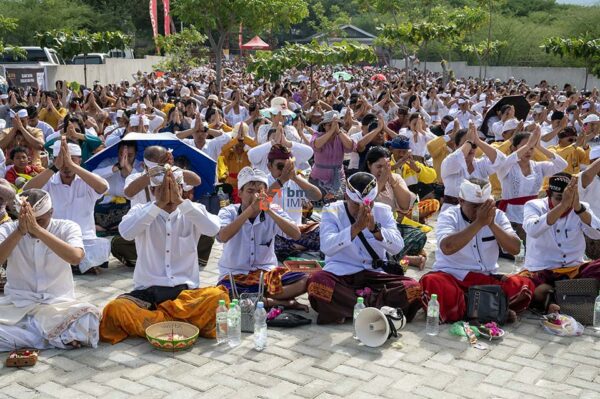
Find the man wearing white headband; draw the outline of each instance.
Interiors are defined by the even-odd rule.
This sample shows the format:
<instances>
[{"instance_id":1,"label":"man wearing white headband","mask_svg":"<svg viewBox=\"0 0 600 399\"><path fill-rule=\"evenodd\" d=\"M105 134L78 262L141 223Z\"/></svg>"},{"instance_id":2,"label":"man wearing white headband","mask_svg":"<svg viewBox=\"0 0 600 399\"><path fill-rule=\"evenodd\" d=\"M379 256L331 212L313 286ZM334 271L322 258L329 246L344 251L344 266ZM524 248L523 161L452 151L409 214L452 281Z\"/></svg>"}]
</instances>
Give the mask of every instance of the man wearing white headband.
<instances>
[{"instance_id":1,"label":"man wearing white headband","mask_svg":"<svg viewBox=\"0 0 600 399\"><path fill-rule=\"evenodd\" d=\"M375 307L388 306L402 309L409 322L420 308L421 289L417 281L399 274L399 264L392 270L387 267L392 265L387 260L387 254L395 255L403 248L404 242L398 229L390 206L376 201L379 190L376 177L369 173L357 172L346 181L345 201L338 201L328 205L323 209L320 231L321 250L325 255L325 270L310 274L308 286L308 293L311 306L318 314L317 324L342 323L353 316L353 308L359 296L363 296L366 305ZM384 268L390 272L385 274ZM385 287L388 293L384 295Z\"/></svg>"},{"instance_id":2,"label":"man wearing white headband","mask_svg":"<svg viewBox=\"0 0 600 399\"><path fill-rule=\"evenodd\" d=\"M265 295L267 299L267 306L281 305L294 308L307 308L296 302L295 298L306 292L306 276L301 273L289 273L286 268L279 267L275 252L275 236L280 234L295 240L300 239L300 230L285 212L278 206L270 202L274 200L267 195L268 177L262 170L245 167L238 173L238 187L241 204L232 204L220 210L219 215L221 227L217 239L224 244L223 253L219 261L219 284L231 288L230 276L232 274L239 292L257 292L261 272L265 273Z\"/></svg>"},{"instance_id":3,"label":"man wearing white headband","mask_svg":"<svg viewBox=\"0 0 600 399\"><path fill-rule=\"evenodd\" d=\"M527 278L516 275L498 275L499 248L510 254L517 255L520 249L520 241L505 214L496 208L491 193L491 184L485 180L471 179L462 181L459 191L459 204L448 208L440 213L436 227L436 238L438 243L432 272L423 276L420 281L423 288L423 302L426 307L432 294L437 294L440 307L440 318L442 322L452 322L464 319L467 308L465 295L469 287L476 285L500 285L507 297L510 309L508 318L514 321L516 313L526 310L532 298L535 285Z\"/></svg>"},{"instance_id":4,"label":"man wearing white headband","mask_svg":"<svg viewBox=\"0 0 600 399\"><path fill-rule=\"evenodd\" d=\"M596 146L591 149L589 159L590 157L591 165L582 172L578 181L578 191L581 201L588 203L592 212L596 215L600 215L600 146ZM600 240L595 240L586 236L586 256L591 259L600 259Z\"/></svg>"},{"instance_id":5,"label":"man wearing white headband","mask_svg":"<svg viewBox=\"0 0 600 399\"><path fill-rule=\"evenodd\" d=\"M450 110L449 115L453 116L462 129L468 128L469 124L472 123L476 126L480 126L483 120L482 116L477 112L471 109L471 104L468 98L460 97L457 101L457 107Z\"/></svg>"},{"instance_id":6,"label":"man wearing white headband","mask_svg":"<svg viewBox=\"0 0 600 399\"><path fill-rule=\"evenodd\" d=\"M135 240L138 257L133 277L134 291L112 301L104 308L100 331L101 340L114 344L132 336L144 337L146 325L167 320L178 320L192 323L200 329L200 335L207 338L215 338L215 314L219 299L228 300L227 290L222 287L200 288L200 277L198 265L197 244L201 235L214 236L219 232L219 218L209 213L204 205L183 199L183 174L181 169L167 165L149 168L150 190L156 199L149 203L134 205L119 225L119 232L125 240Z\"/></svg>"},{"instance_id":7,"label":"man wearing white headband","mask_svg":"<svg viewBox=\"0 0 600 399\"><path fill-rule=\"evenodd\" d=\"M48 192L37 189L25 190L16 200L15 204L19 212L19 220L0 225L0 264L7 261L7 280L4 297L0 297L0 351L8 351L17 348L76 348L82 345L96 347L99 338L98 334L100 313L96 306L76 301L70 265L80 263L84 257L84 248L81 231L78 225L71 221L54 219L52 201Z\"/></svg>"},{"instance_id":8,"label":"man wearing white headband","mask_svg":"<svg viewBox=\"0 0 600 399\"><path fill-rule=\"evenodd\" d=\"M165 148L160 146L150 146L145 148L143 158L142 171L130 173L125 180L123 193L125 197L131 201L131 207L140 204L146 204L155 200L153 193L150 189L150 178L147 171L157 166L173 165L173 158L172 153ZM112 239L111 246L111 251L114 256L127 266L134 267L137 259L137 253L134 240L126 240L117 235ZM203 249L199 253L202 265L206 265L214 239L204 236L201 240ZM200 185L201 181L199 176L193 172L188 170L183 170L184 181L186 185L194 187Z\"/></svg>"},{"instance_id":9,"label":"man wearing white headband","mask_svg":"<svg viewBox=\"0 0 600 399\"><path fill-rule=\"evenodd\" d=\"M61 219L71 220L79 225L82 231L86 255L83 261L74 268L75 274L88 272L99 273L98 266L107 267L110 253L110 243L107 239L96 237L96 231L94 213L94 207L97 200L102 197L109 187L108 183L105 179L90 172L80 166L81 160L81 148L76 144L68 143L64 136L60 141L56 142L53 147L55 157L53 165L33 178L25 185L24 189L41 188L49 192L52 199L55 204L54 216Z\"/></svg>"},{"instance_id":10,"label":"man wearing white headband","mask_svg":"<svg viewBox=\"0 0 600 399\"><path fill-rule=\"evenodd\" d=\"M28 155L33 165L41 166L40 152L44 150L44 138L42 130L28 126L28 114L25 108L19 106L10 111L12 120L12 127L3 129L0 133L0 148L4 153L5 157L8 158L10 151L16 147L23 147L28 149Z\"/></svg>"}]
</instances>

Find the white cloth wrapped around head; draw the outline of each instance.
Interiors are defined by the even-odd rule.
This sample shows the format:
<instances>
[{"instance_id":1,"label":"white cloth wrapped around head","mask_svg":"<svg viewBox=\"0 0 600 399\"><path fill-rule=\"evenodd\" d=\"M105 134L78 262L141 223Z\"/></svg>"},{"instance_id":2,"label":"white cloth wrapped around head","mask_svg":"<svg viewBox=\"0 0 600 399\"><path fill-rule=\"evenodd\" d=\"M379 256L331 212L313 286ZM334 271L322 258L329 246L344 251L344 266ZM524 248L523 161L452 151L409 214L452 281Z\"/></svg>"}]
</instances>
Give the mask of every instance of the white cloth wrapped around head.
<instances>
[{"instance_id":1,"label":"white cloth wrapped around head","mask_svg":"<svg viewBox=\"0 0 600 399\"><path fill-rule=\"evenodd\" d=\"M492 189L491 185L488 181L480 180L473 179L471 180L465 180L461 183L460 188L459 197L465 201L472 203L479 204L483 203L490 199L493 199L491 195Z\"/></svg>"},{"instance_id":2,"label":"white cloth wrapped around head","mask_svg":"<svg viewBox=\"0 0 600 399\"><path fill-rule=\"evenodd\" d=\"M81 147L78 145L73 143L69 143L67 144L68 146L69 152L71 156L81 157L82 153ZM61 148L61 140L57 140L53 143L52 148L53 152L53 156L56 157L59 155Z\"/></svg>"},{"instance_id":3,"label":"white cloth wrapped around head","mask_svg":"<svg viewBox=\"0 0 600 399\"><path fill-rule=\"evenodd\" d=\"M15 190L11 184L6 180L0 177L0 216L4 214L6 205L13 202L16 194Z\"/></svg>"},{"instance_id":4,"label":"white cloth wrapped around head","mask_svg":"<svg viewBox=\"0 0 600 399\"><path fill-rule=\"evenodd\" d=\"M49 193L43 190L36 190L38 191L42 191L43 193L42 197L32 205L33 215L37 218L42 216L49 212L52 208L52 202L51 197ZM27 190L15 197L15 207L18 212L20 212L23 201L27 201L28 197L29 190Z\"/></svg>"},{"instance_id":5,"label":"white cloth wrapped around head","mask_svg":"<svg viewBox=\"0 0 600 399\"><path fill-rule=\"evenodd\" d=\"M262 170L246 166L238 173L238 189L241 190L243 186L250 182L261 182L268 186L268 176Z\"/></svg>"},{"instance_id":6,"label":"white cloth wrapped around head","mask_svg":"<svg viewBox=\"0 0 600 399\"><path fill-rule=\"evenodd\" d=\"M175 182L180 185L184 185L184 180L183 171L181 168L167 164L163 166L159 165L148 169L148 175L150 178L151 187L155 187L162 184L168 170L171 170L175 179Z\"/></svg>"},{"instance_id":7,"label":"white cloth wrapped around head","mask_svg":"<svg viewBox=\"0 0 600 399\"><path fill-rule=\"evenodd\" d=\"M350 200L356 203L363 204L368 206L373 203L378 194L378 186L376 177L369 173L363 172L358 172L348 179L346 186L346 193ZM362 177L360 175L364 175L371 180L365 187L361 192L353 186L351 182L353 179Z\"/></svg>"}]
</instances>

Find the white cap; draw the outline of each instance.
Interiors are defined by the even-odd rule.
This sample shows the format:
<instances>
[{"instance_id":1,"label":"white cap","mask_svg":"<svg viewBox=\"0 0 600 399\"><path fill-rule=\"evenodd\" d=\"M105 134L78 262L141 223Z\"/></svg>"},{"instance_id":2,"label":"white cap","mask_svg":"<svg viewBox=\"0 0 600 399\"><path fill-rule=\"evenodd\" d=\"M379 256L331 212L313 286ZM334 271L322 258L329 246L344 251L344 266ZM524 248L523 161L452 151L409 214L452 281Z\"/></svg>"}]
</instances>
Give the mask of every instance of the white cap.
<instances>
[{"instance_id":1,"label":"white cap","mask_svg":"<svg viewBox=\"0 0 600 399\"><path fill-rule=\"evenodd\" d=\"M4 119L0 119L0 129L4 129L6 126L6 121Z\"/></svg>"},{"instance_id":2,"label":"white cap","mask_svg":"<svg viewBox=\"0 0 600 399\"><path fill-rule=\"evenodd\" d=\"M534 114L538 114L543 112L545 108L544 106L538 103L537 103L533 106L532 110Z\"/></svg>"},{"instance_id":3,"label":"white cap","mask_svg":"<svg viewBox=\"0 0 600 399\"><path fill-rule=\"evenodd\" d=\"M589 156L590 160L594 160L600 158L600 146L593 146L595 147L591 147L590 154Z\"/></svg>"},{"instance_id":4,"label":"white cap","mask_svg":"<svg viewBox=\"0 0 600 399\"><path fill-rule=\"evenodd\" d=\"M186 97L190 96L191 92L189 88L187 87L182 87L180 90L180 97Z\"/></svg>"},{"instance_id":5,"label":"white cap","mask_svg":"<svg viewBox=\"0 0 600 399\"><path fill-rule=\"evenodd\" d=\"M74 156L81 157L82 153L81 148L78 144L71 143L66 144L68 145L69 155ZM57 140L53 143L52 148L53 152L53 156L56 157L59 155L61 148L61 140Z\"/></svg>"},{"instance_id":6,"label":"white cap","mask_svg":"<svg viewBox=\"0 0 600 399\"><path fill-rule=\"evenodd\" d=\"M589 101L585 101L582 105L582 109L589 109L591 107L591 103Z\"/></svg>"},{"instance_id":7,"label":"white cap","mask_svg":"<svg viewBox=\"0 0 600 399\"><path fill-rule=\"evenodd\" d=\"M288 109L287 100L283 97L274 97L271 101L271 107L266 109L262 111L271 115L275 115L280 114L284 116L291 116L296 115L292 111Z\"/></svg>"},{"instance_id":8,"label":"white cap","mask_svg":"<svg viewBox=\"0 0 600 399\"><path fill-rule=\"evenodd\" d=\"M450 122L449 122L444 131L444 134L448 134L453 131L455 125L455 121L454 120Z\"/></svg>"},{"instance_id":9,"label":"white cap","mask_svg":"<svg viewBox=\"0 0 600 399\"><path fill-rule=\"evenodd\" d=\"M238 179L238 190L242 190L243 186L250 182L261 182L268 186L268 178L266 174L262 170L246 166L239 172L237 177Z\"/></svg>"},{"instance_id":10,"label":"white cap","mask_svg":"<svg viewBox=\"0 0 600 399\"><path fill-rule=\"evenodd\" d=\"M567 97L563 95L561 95L557 98L557 102L559 103L563 103L567 101Z\"/></svg>"},{"instance_id":11,"label":"white cap","mask_svg":"<svg viewBox=\"0 0 600 399\"><path fill-rule=\"evenodd\" d=\"M468 180L464 180L460 186L459 198L471 203L479 204L483 203L489 199L492 199L491 194L492 188L490 183L486 182L485 186L482 188L477 184L472 183Z\"/></svg>"},{"instance_id":12,"label":"white cap","mask_svg":"<svg viewBox=\"0 0 600 399\"><path fill-rule=\"evenodd\" d=\"M460 97L457 102L460 106L461 105L467 102L467 100L466 99L461 97L461 99Z\"/></svg>"},{"instance_id":13,"label":"white cap","mask_svg":"<svg viewBox=\"0 0 600 399\"><path fill-rule=\"evenodd\" d=\"M590 114L586 116L586 117L583 121L584 124L591 123L600 122L600 118L598 115L594 114Z\"/></svg>"},{"instance_id":14,"label":"white cap","mask_svg":"<svg viewBox=\"0 0 600 399\"><path fill-rule=\"evenodd\" d=\"M519 124L519 122L517 119L513 118L512 118L504 122L504 124L502 130L502 132L506 132L507 131L516 129Z\"/></svg>"},{"instance_id":15,"label":"white cap","mask_svg":"<svg viewBox=\"0 0 600 399\"><path fill-rule=\"evenodd\" d=\"M124 110L120 109L116 111L116 118L120 118L124 116Z\"/></svg>"}]
</instances>

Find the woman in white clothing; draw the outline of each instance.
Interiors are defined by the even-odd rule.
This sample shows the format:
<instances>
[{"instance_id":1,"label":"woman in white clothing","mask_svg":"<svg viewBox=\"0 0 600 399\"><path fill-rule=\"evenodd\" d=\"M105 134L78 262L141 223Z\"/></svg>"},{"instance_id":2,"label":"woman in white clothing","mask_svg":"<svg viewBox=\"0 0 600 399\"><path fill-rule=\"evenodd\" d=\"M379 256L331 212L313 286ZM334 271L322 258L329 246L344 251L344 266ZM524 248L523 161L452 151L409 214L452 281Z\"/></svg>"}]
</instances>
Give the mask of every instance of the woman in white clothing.
<instances>
[{"instance_id":1,"label":"woman in white clothing","mask_svg":"<svg viewBox=\"0 0 600 399\"><path fill-rule=\"evenodd\" d=\"M451 206L458 204L458 196L461 183L466 179L476 178L486 180L503 164L506 159L505 155L485 142L480 139L473 123L471 123L468 130L462 129L456 133L455 138L456 150L445 158L441 165L441 175L444 185L444 193L442 211ZM477 147L481 150L485 156L479 158L475 158Z\"/></svg>"},{"instance_id":2,"label":"woman in white clothing","mask_svg":"<svg viewBox=\"0 0 600 399\"><path fill-rule=\"evenodd\" d=\"M502 199L497 207L504 211L520 238L525 242L525 233L522 228L524 204L528 201L537 198L545 177L551 176L564 170L569 165L562 157L548 150L540 144L541 130L538 125L533 133L518 133L513 136L511 149L512 153L506 158L506 162L497 169L497 175L502 185ZM532 156L536 148L550 160L547 161L533 161Z\"/></svg>"},{"instance_id":3,"label":"woman in white clothing","mask_svg":"<svg viewBox=\"0 0 600 399\"><path fill-rule=\"evenodd\" d=\"M423 102L423 107L428 114L430 115L432 123L439 123L444 116L448 114L448 109L437 95L437 90L435 87L431 87L427 92L425 99Z\"/></svg>"},{"instance_id":4,"label":"woman in white clothing","mask_svg":"<svg viewBox=\"0 0 600 399\"><path fill-rule=\"evenodd\" d=\"M247 105L241 98L240 90L235 90L231 92L230 100L231 100L230 104L226 106L224 111L226 120L229 126L233 126L239 122L243 122L247 120L249 116L249 112L245 105Z\"/></svg>"},{"instance_id":5,"label":"woman in white clothing","mask_svg":"<svg viewBox=\"0 0 600 399\"><path fill-rule=\"evenodd\" d=\"M420 157L419 161L423 162L428 152L427 147L427 143L437 137L426 128L426 123L421 114L414 113L409 116L409 128L402 130L398 133L408 138L410 143L410 148L412 152L413 156Z\"/></svg>"}]
</instances>

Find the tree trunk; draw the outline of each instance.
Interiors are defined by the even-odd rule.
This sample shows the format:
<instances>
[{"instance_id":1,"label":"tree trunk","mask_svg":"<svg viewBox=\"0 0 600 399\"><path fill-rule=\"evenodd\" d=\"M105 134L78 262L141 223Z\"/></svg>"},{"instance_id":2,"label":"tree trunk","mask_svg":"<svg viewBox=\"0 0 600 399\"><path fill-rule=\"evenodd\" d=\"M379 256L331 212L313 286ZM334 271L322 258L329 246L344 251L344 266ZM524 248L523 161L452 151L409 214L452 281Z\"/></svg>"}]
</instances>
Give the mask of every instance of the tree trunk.
<instances>
[{"instance_id":1,"label":"tree trunk","mask_svg":"<svg viewBox=\"0 0 600 399\"><path fill-rule=\"evenodd\" d=\"M489 22L488 29L487 46L487 50L485 58L485 62L484 79L486 75L487 77L487 67L489 63L489 59L491 51L490 50L491 41L492 21L492 0L488 0L489 2ZM481 81L481 77L480 75L480 79Z\"/></svg>"},{"instance_id":2,"label":"tree trunk","mask_svg":"<svg viewBox=\"0 0 600 399\"><path fill-rule=\"evenodd\" d=\"M427 71L427 67L428 49L428 43L425 43L424 52L425 50L424 59L424 68L423 72L426 73Z\"/></svg>"},{"instance_id":3,"label":"tree trunk","mask_svg":"<svg viewBox=\"0 0 600 399\"><path fill-rule=\"evenodd\" d=\"M84 53L84 86L87 87L87 53Z\"/></svg>"},{"instance_id":4,"label":"tree trunk","mask_svg":"<svg viewBox=\"0 0 600 399\"><path fill-rule=\"evenodd\" d=\"M216 84L219 94L220 97L221 90L222 68L222 60L223 44L222 40L219 40L215 49L214 48L215 56L215 64Z\"/></svg>"},{"instance_id":5,"label":"tree trunk","mask_svg":"<svg viewBox=\"0 0 600 399\"><path fill-rule=\"evenodd\" d=\"M310 73L310 93L312 96L313 90L313 65L311 64L309 69Z\"/></svg>"}]
</instances>

